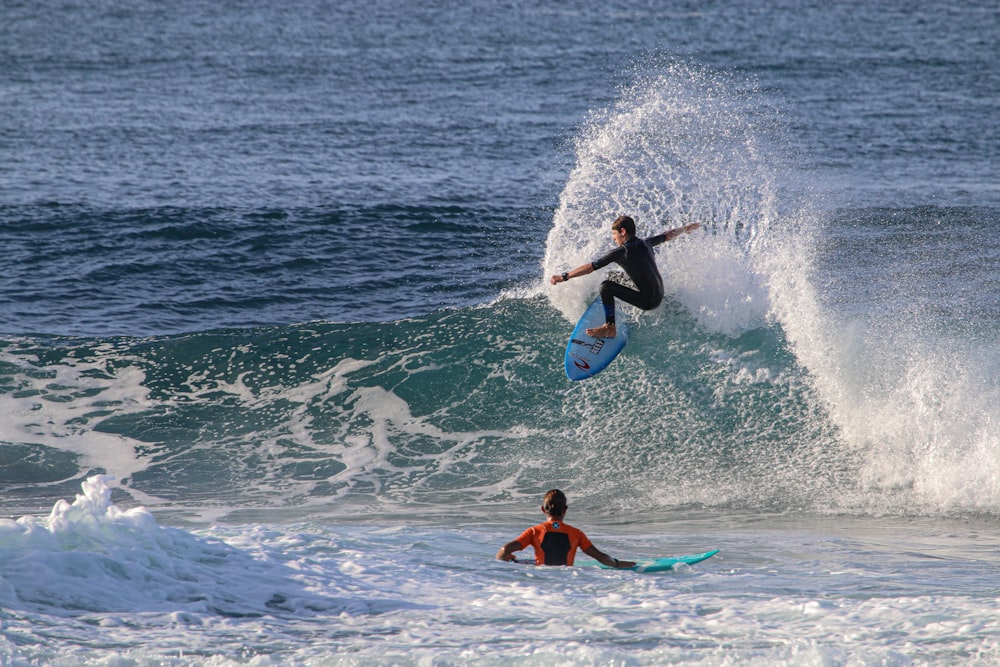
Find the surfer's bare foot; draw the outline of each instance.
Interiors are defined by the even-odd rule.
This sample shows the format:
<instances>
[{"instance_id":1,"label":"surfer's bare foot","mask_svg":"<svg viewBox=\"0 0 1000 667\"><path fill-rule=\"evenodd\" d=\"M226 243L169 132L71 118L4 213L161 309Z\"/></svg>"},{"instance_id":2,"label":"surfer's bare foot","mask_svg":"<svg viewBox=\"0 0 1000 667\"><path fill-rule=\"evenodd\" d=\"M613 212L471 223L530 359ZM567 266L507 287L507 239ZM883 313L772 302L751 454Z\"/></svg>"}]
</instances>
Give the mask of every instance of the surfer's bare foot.
<instances>
[{"instance_id":1,"label":"surfer's bare foot","mask_svg":"<svg viewBox=\"0 0 1000 667\"><path fill-rule=\"evenodd\" d=\"M595 338L613 338L617 336L616 326L613 324L606 324L599 327L586 329L587 334Z\"/></svg>"}]
</instances>

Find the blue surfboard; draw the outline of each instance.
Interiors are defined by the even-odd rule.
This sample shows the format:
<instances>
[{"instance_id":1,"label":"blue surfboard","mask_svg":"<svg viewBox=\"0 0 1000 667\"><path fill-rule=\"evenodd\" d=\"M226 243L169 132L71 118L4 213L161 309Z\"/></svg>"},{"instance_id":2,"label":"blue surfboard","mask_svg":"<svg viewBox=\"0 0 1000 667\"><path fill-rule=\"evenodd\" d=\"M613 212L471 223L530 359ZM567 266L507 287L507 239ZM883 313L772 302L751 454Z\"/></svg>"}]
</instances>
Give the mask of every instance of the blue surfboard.
<instances>
[{"instance_id":1,"label":"blue surfboard","mask_svg":"<svg viewBox=\"0 0 1000 667\"><path fill-rule=\"evenodd\" d=\"M625 322L616 322L617 336L613 338L595 338L586 334L586 328L601 326L605 321L605 313L599 295L581 316L569 339L564 357L566 375L570 380L577 381L589 378L606 368L623 349L628 339L629 331Z\"/></svg>"},{"instance_id":2,"label":"blue surfboard","mask_svg":"<svg viewBox=\"0 0 1000 667\"><path fill-rule=\"evenodd\" d=\"M604 569L618 569L626 571L633 571L643 573L654 573L674 570L679 565L690 565L704 561L718 553L720 549L716 549L702 553L678 556L639 560L635 566L628 568L613 568L588 559L577 559L576 564L584 566L598 566ZM515 563L535 565L535 561L531 559L516 559Z\"/></svg>"},{"instance_id":3,"label":"blue surfboard","mask_svg":"<svg viewBox=\"0 0 1000 667\"><path fill-rule=\"evenodd\" d=\"M627 569L638 572L649 573L674 570L677 565L691 565L705 560L716 554L720 550L716 549L708 552L696 554L672 557L665 557L646 560L638 561L636 566L629 568L618 568L621 569ZM614 569L604 565L600 564L601 567L607 569Z\"/></svg>"}]
</instances>

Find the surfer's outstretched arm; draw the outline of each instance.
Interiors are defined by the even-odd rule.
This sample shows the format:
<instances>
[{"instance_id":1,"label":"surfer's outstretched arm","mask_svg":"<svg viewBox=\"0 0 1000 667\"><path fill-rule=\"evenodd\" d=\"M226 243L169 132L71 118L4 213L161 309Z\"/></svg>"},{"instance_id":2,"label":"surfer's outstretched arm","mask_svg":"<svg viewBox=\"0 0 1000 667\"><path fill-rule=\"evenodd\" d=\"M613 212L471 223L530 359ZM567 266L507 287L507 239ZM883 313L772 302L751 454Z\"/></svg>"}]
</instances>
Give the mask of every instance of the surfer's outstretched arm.
<instances>
[{"instance_id":1,"label":"surfer's outstretched arm","mask_svg":"<svg viewBox=\"0 0 1000 667\"><path fill-rule=\"evenodd\" d=\"M517 560L513 553L521 550L524 548L519 541L515 540L504 545L497 553L496 557L498 560L509 561Z\"/></svg>"},{"instance_id":2,"label":"surfer's outstretched arm","mask_svg":"<svg viewBox=\"0 0 1000 667\"><path fill-rule=\"evenodd\" d=\"M669 241L678 236L684 234L689 233L701 227L701 223L692 223L681 227L670 230L664 233L665 241Z\"/></svg>"},{"instance_id":3,"label":"surfer's outstretched arm","mask_svg":"<svg viewBox=\"0 0 1000 667\"><path fill-rule=\"evenodd\" d=\"M567 272L551 276L550 280L550 284L555 285L559 283L568 281L570 279L586 275L591 273L595 270L592 263L587 263Z\"/></svg>"},{"instance_id":4,"label":"surfer's outstretched arm","mask_svg":"<svg viewBox=\"0 0 1000 667\"><path fill-rule=\"evenodd\" d=\"M636 562L619 560L608 555L603 552L593 545L585 549L583 549L584 553L605 565L612 568L630 568L636 566Z\"/></svg>"}]
</instances>

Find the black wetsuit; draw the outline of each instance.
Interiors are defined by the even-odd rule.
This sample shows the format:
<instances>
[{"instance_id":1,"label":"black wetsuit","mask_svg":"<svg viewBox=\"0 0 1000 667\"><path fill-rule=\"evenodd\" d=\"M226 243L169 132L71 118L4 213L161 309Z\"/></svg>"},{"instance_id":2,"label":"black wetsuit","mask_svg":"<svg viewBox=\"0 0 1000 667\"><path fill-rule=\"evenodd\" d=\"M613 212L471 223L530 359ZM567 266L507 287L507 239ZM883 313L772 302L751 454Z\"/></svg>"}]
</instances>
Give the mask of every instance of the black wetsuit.
<instances>
[{"instance_id":1,"label":"black wetsuit","mask_svg":"<svg viewBox=\"0 0 1000 667\"><path fill-rule=\"evenodd\" d=\"M664 290L661 276L656 265L652 247L660 244L666 241L666 232L643 239L632 237L623 244L591 264L595 270L602 268L613 262L619 264L637 287L638 291L610 280L602 282L600 292L608 324L615 324L615 311L614 298L616 297L643 310L650 310L657 307L662 301Z\"/></svg>"}]
</instances>

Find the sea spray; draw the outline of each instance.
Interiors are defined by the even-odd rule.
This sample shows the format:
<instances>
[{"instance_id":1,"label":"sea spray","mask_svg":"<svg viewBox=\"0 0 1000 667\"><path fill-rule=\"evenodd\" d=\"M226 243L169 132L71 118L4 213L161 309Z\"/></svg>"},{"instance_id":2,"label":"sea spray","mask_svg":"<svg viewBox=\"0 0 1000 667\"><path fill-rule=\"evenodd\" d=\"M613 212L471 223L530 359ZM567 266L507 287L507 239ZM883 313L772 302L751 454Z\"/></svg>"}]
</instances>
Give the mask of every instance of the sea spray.
<instances>
[{"instance_id":1,"label":"sea spray","mask_svg":"<svg viewBox=\"0 0 1000 667\"><path fill-rule=\"evenodd\" d=\"M852 511L883 513L994 511L999 508L1000 442L995 433L1000 395L996 379L1000 361L995 343L995 315L983 306L982 295L990 293L975 273L955 269L970 257L991 252L983 235L988 227L969 213L916 209L908 212L863 212L858 218L826 222L826 239L815 245L775 244L761 263L767 268L775 319L779 321L799 362L809 371L810 382L839 432L839 446L852 452L858 463L855 486L842 489L840 502ZM943 231L939 223L946 214L950 225ZM947 232L948 245L934 240Z\"/></svg>"}]
</instances>

